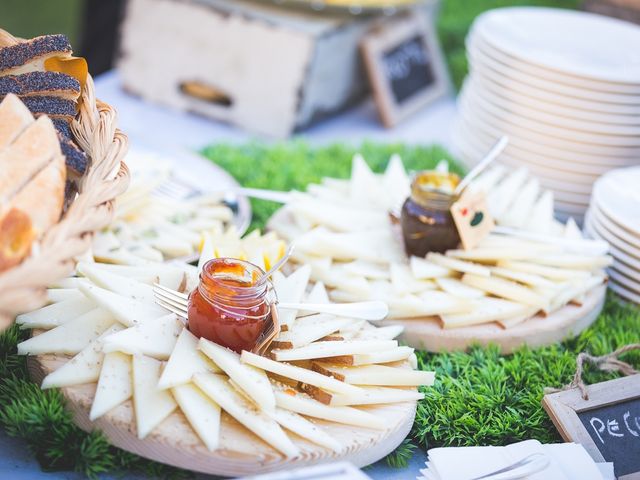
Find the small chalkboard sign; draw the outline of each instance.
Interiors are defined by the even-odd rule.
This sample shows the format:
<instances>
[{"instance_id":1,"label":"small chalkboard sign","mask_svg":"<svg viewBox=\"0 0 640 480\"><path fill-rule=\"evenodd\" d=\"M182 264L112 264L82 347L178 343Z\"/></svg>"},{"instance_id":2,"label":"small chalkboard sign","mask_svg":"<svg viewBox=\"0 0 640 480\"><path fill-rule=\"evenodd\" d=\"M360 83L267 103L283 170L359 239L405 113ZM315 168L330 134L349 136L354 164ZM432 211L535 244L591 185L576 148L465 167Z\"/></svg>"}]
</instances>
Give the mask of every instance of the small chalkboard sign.
<instances>
[{"instance_id":1,"label":"small chalkboard sign","mask_svg":"<svg viewBox=\"0 0 640 480\"><path fill-rule=\"evenodd\" d=\"M640 375L633 375L618 379L587 386L588 400L583 399L580 390L576 388L544 396L542 403L554 424L565 440L582 444L596 462L613 462L616 477L620 480L640 480Z\"/></svg>"},{"instance_id":2,"label":"small chalkboard sign","mask_svg":"<svg viewBox=\"0 0 640 480\"><path fill-rule=\"evenodd\" d=\"M385 21L365 36L362 42L362 49L377 107L384 125L390 127L447 92L449 84L442 55L428 15L415 11Z\"/></svg>"}]
</instances>

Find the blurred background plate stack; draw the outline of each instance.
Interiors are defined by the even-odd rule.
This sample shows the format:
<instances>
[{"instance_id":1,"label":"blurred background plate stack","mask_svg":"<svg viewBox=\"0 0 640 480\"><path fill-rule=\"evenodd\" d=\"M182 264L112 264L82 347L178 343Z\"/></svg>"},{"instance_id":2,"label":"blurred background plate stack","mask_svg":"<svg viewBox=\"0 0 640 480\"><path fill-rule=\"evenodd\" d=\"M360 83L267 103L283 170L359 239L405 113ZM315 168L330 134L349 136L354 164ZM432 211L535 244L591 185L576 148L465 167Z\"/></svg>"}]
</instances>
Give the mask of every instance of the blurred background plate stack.
<instances>
[{"instance_id":1,"label":"blurred background plate stack","mask_svg":"<svg viewBox=\"0 0 640 480\"><path fill-rule=\"evenodd\" d=\"M594 185L590 206L585 218L584 227L585 231L589 236L607 241L610 245L610 252L614 259L614 263L608 272L610 276L610 288L624 298L640 304L640 188L640 166L613 170L596 181Z\"/></svg>"},{"instance_id":2,"label":"blurred background plate stack","mask_svg":"<svg viewBox=\"0 0 640 480\"><path fill-rule=\"evenodd\" d=\"M627 22L583 12L547 8L516 7L491 10L477 17L466 40L469 72L459 97L459 116L454 135L454 143L464 161L470 166L477 162L497 138L506 133L511 142L500 159L511 166L525 166L540 179L543 185L555 193L557 215L562 218L572 216L581 220L588 206L593 182L610 169L640 164L640 49L629 46L640 45L640 27Z\"/></svg>"}]
</instances>

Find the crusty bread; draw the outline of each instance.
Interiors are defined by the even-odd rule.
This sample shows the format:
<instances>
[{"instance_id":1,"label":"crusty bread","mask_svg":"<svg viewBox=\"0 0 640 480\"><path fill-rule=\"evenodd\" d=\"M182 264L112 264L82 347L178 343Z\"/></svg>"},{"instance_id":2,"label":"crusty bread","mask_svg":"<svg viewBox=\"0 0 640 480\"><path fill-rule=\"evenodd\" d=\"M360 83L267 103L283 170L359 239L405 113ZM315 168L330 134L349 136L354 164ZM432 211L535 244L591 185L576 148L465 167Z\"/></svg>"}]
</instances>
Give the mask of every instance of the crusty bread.
<instances>
[{"instance_id":1,"label":"crusty bread","mask_svg":"<svg viewBox=\"0 0 640 480\"><path fill-rule=\"evenodd\" d=\"M22 97L31 96L35 95L40 96L53 96L67 100L75 101L80 97L81 89L80 82L73 77L64 73L49 71L38 71L15 75L0 76L0 97L12 93Z\"/></svg>"},{"instance_id":2,"label":"crusty bread","mask_svg":"<svg viewBox=\"0 0 640 480\"><path fill-rule=\"evenodd\" d=\"M49 117L43 116L27 127L13 143L0 152L0 213L18 192L46 166L55 158L62 154L60 148L56 131Z\"/></svg>"},{"instance_id":3,"label":"crusty bread","mask_svg":"<svg viewBox=\"0 0 640 480\"><path fill-rule=\"evenodd\" d=\"M0 151L12 143L25 128L35 121L33 116L27 107L21 102L17 96L9 93L0 104Z\"/></svg>"},{"instance_id":4,"label":"crusty bread","mask_svg":"<svg viewBox=\"0 0 640 480\"><path fill-rule=\"evenodd\" d=\"M59 221L64 201L65 191L66 173L65 156L61 154L56 157L42 170L18 193L14 197L10 204L9 209L14 208L29 213L32 226L36 236L40 236Z\"/></svg>"},{"instance_id":5,"label":"crusty bread","mask_svg":"<svg viewBox=\"0 0 640 480\"><path fill-rule=\"evenodd\" d=\"M36 117L44 114L53 119L62 119L69 122L73 120L77 112L76 102L53 96L27 96L21 98L22 101Z\"/></svg>"},{"instance_id":6,"label":"crusty bread","mask_svg":"<svg viewBox=\"0 0 640 480\"><path fill-rule=\"evenodd\" d=\"M45 61L50 58L70 56L72 51L70 43L65 35L45 35L12 45L0 49L0 75L14 75L36 71L45 71Z\"/></svg>"},{"instance_id":7,"label":"crusty bread","mask_svg":"<svg viewBox=\"0 0 640 480\"><path fill-rule=\"evenodd\" d=\"M15 208L8 211L0 221L0 271L10 268L20 263L29 253L33 242L35 238L35 233L32 227L31 220L27 213Z\"/></svg>"}]
</instances>

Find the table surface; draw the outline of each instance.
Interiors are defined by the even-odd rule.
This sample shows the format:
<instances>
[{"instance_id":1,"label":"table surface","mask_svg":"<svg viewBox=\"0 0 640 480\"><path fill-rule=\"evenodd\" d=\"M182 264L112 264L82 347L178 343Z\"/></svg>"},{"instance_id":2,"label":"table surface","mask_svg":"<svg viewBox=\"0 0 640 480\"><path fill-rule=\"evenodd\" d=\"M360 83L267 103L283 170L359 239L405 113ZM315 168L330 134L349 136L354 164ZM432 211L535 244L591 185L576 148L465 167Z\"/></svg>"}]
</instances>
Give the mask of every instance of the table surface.
<instances>
[{"instance_id":1,"label":"table surface","mask_svg":"<svg viewBox=\"0 0 640 480\"><path fill-rule=\"evenodd\" d=\"M186 148L196 150L213 143L239 143L254 140L270 142L274 140L257 137L233 127L190 114L147 103L126 93L121 89L117 72L113 71L97 77L96 82L97 97L113 106L118 110L120 128L127 133L132 144L167 146L171 148ZM366 140L384 143L437 144L451 148L451 129L456 110L454 97L444 97L392 129L385 129L379 122L374 104L370 100L340 115L315 125L293 137L314 144L323 144L337 142L358 144ZM83 478L77 474L61 472L49 473L42 472L39 466L22 441L10 438L0 430L0 479L25 480L74 479ZM416 478L426 459L426 453L418 449L405 469L389 468L383 460L365 469L365 473L375 480L403 480ZM132 479L144 477L125 476ZM208 478L204 475L197 478Z\"/></svg>"}]
</instances>

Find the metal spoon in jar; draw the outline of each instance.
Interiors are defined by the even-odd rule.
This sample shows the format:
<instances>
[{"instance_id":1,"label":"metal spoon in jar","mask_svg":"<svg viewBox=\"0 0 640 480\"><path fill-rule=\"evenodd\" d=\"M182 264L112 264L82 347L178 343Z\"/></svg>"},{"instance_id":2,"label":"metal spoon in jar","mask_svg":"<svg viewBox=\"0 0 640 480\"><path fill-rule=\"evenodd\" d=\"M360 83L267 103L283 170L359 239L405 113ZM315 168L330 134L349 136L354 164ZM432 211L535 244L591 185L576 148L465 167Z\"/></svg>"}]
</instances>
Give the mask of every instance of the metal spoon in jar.
<instances>
[{"instance_id":1,"label":"metal spoon in jar","mask_svg":"<svg viewBox=\"0 0 640 480\"><path fill-rule=\"evenodd\" d=\"M258 286L262 284L285 264L288 260L292 254L294 250L294 245L295 244L291 243L288 248L284 255L262 276L257 280L254 286Z\"/></svg>"}]
</instances>

